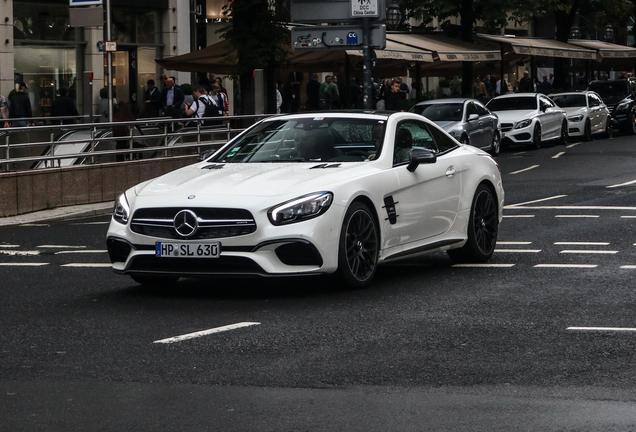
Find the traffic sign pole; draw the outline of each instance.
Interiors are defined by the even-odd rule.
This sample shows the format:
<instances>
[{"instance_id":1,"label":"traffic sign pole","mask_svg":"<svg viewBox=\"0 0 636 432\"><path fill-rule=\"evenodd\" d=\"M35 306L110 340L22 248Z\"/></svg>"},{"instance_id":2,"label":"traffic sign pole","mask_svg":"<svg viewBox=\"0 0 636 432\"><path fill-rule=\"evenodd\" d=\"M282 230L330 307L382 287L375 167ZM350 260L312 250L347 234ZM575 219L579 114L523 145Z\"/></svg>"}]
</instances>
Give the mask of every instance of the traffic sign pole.
<instances>
[{"instance_id":1,"label":"traffic sign pole","mask_svg":"<svg viewBox=\"0 0 636 432\"><path fill-rule=\"evenodd\" d=\"M362 18L363 30L363 105L365 109L372 109L372 75L371 71L372 69L371 46L371 18L364 17L366 18Z\"/></svg>"}]
</instances>

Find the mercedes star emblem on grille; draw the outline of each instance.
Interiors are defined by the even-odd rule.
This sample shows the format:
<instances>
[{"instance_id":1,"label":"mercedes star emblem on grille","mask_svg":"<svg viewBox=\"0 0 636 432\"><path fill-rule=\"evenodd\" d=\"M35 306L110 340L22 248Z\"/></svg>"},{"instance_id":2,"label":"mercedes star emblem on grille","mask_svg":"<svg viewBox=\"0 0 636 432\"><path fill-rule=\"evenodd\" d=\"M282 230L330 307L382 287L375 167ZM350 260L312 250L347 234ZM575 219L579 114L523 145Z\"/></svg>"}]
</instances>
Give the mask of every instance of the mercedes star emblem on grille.
<instances>
[{"instance_id":1,"label":"mercedes star emblem on grille","mask_svg":"<svg viewBox=\"0 0 636 432\"><path fill-rule=\"evenodd\" d=\"M196 231L198 227L198 220L197 216L193 211L189 210L183 210L178 212L174 219L174 227L177 233L183 237L188 237L193 235Z\"/></svg>"}]
</instances>

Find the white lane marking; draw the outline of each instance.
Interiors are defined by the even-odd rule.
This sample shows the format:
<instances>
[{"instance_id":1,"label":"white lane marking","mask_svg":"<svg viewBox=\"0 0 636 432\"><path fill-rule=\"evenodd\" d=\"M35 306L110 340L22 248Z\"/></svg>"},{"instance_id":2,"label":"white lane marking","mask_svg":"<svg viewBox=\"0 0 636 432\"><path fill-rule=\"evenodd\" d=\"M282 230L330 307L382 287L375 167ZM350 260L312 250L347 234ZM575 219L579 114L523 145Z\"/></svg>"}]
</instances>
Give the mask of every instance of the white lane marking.
<instances>
[{"instance_id":1,"label":"white lane marking","mask_svg":"<svg viewBox=\"0 0 636 432\"><path fill-rule=\"evenodd\" d=\"M568 327L567 330L576 331L599 331L622 332L632 332L636 331L636 328L628 328L606 327Z\"/></svg>"},{"instance_id":2,"label":"white lane marking","mask_svg":"<svg viewBox=\"0 0 636 432\"><path fill-rule=\"evenodd\" d=\"M525 204L529 204L551 200L568 196L566 195L557 195L559 196L555 196L536 200L530 201L514 204L504 206L504 209L508 208L512 208L527 205Z\"/></svg>"},{"instance_id":3,"label":"white lane marking","mask_svg":"<svg viewBox=\"0 0 636 432\"><path fill-rule=\"evenodd\" d=\"M260 323L256 322L244 322L210 329L169 338L155 341L152 343L172 343L181 341L200 337L212 334L236 329L249 326L260 325Z\"/></svg>"},{"instance_id":4,"label":"white lane marking","mask_svg":"<svg viewBox=\"0 0 636 432\"><path fill-rule=\"evenodd\" d=\"M580 264L540 264L533 266L536 268L596 268L597 266L598 265Z\"/></svg>"},{"instance_id":5,"label":"white lane marking","mask_svg":"<svg viewBox=\"0 0 636 432\"><path fill-rule=\"evenodd\" d=\"M528 152L526 151L522 151L520 152L515 153L512 155L522 155Z\"/></svg>"},{"instance_id":6,"label":"white lane marking","mask_svg":"<svg viewBox=\"0 0 636 432\"><path fill-rule=\"evenodd\" d=\"M540 250L520 249L519 249L495 249L494 252L502 253L538 253L542 251Z\"/></svg>"},{"instance_id":7,"label":"white lane marking","mask_svg":"<svg viewBox=\"0 0 636 432\"><path fill-rule=\"evenodd\" d=\"M536 216L534 215L505 215L502 217L507 218L533 218Z\"/></svg>"},{"instance_id":8,"label":"white lane marking","mask_svg":"<svg viewBox=\"0 0 636 432\"><path fill-rule=\"evenodd\" d=\"M601 216L597 215L555 215L556 218L598 218Z\"/></svg>"},{"instance_id":9,"label":"white lane marking","mask_svg":"<svg viewBox=\"0 0 636 432\"><path fill-rule=\"evenodd\" d=\"M515 266L515 264L482 264L475 263L471 264L455 264L450 267L465 268L509 268Z\"/></svg>"},{"instance_id":10,"label":"white lane marking","mask_svg":"<svg viewBox=\"0 0 636 432\"><path fill-rule=\"evenodd\" d=\"M532 243L533 242L523 241L497 241L497 245L528 245Z\"/></svg>"},{"instance_id":11,"label":"white lane marking","mask_svg":"<svg viewBox=\"0 0 636 432\"><path fill-rule=\"evenodd\" d=\"M25 227L47 227L50 225L48 224L42 224L34 223L31 223L27 224L22 224L18 226Z\"/></svg>"},{"instance_id":12,"label":"white lane marking","mask_svg":"<svg viewBox=\"0 0 636 432\"><path fill-rule=\"evenodd\" d=\"M2 244L0 244L0 248L16 248L21 246L18 245Z\"/></svg>"},{"instance_id":13,"label":"white lane marking","mask_svg":"<svg viewBox=\"0 0 636 432\"><path fill-rule=\"evenodd\" d=\"M5 250L0 250L0 254L8 255L13 256L32 256L39 255L41 251L25 251Z\"/></svg>"},{"instance_id":14,"label":"white lane marking","mask_svg":"<svg viewBox=\"0 0 636 432\"><path fill-rule=\"evenodd\" d=\"M630 218L636 218L636 216L621 216L621 218L629 219Z\"/></svg>"},{"instance_id":15,"label":"white lane marking","mask_svg":"<svg viewBox=\"0 0 636 432\"><path fill-rule=\"evenodd\" d=\"M510 173L510 175L513 175L528 171L533 169L539 167L539 165L534 165L527 168L513 172Z\"/></svg>"},{"instance_id":16,"label":"white lane marking","mask_svg":"<svg viewBox=\"0 0 636 432\"><path fill-rule=\"evenodd\" d=\"M554 242L554 245L577 245L596 246L605 246L611 244L608 242Z\"/></svg>"},{"instance_id":17,"label":"white lane marking","mask_svg":"<svg viewBox=\"0 0 636 432\"><path fill-rule=\"evenodd\" d=\"M527 209L558 210L615 210L636 211L636 207L630 207L608 206L529 206L525 207L524 205L523 209Z\"/></svg>"},{"instance_id":18,"label":"white lane marking","mask_svg":"<svg viewBox=\"0 0 636 432\"><path fill-rule=\"evenodd\" d=\"M619 184L612 185L610 186L605 187L607 188L616 188L618 187L631 185L635 183L636 183L636 180L633 180L631 181Z\"/></svg>"},{"instance_id":19,"label":"white lane marking","mask_svg":"<svg viewBox=\"0 0 636 432\"><path fill-rule=\"evenodd\" d=\"M74 249L82 249L86 248L86 246L66 245L41 245L36 247L41 248L55 248Z\"/></svg>"},{"instance_id":20,"label":"white lane marking","mask_svg":"<svg viewBox=\"0 0 636 432\"><path fill-rule=\"evenodd\" d=\"M49 265L49 263L0 263L0 266L42 266Z\"/></svg>"},{"instance_id":21,"label":"white lane marking","mask_svg":"<svg viewBox=\"0 0 636 432\"><path fill-rule=\"evenodd\" d=\"M565 152L561 152L551 157L554 159L559 158L561 156L565 154Z\"/></svg>"},{"instance_id":22,"label":"white lane marking","mask_svg":"<svg viewBox=\"0 0 636 432\"><path fill-rule=\"evenodd\" d=\"M69 254L96 253L107 253L107 250L71 250L69 251L63 251L55 252L56 256L58 254Z\"/></svg>"},{"instance_id":23,"label":"white lane marking","mask_svg":"<svg viewBox=\"0 0 636 432\"><path fill-rule=\"evenodd\" d=\"M636 269L636 265L622 265L624 266L620 266L620 268L625 269Z\"/></svg>"},{"instance_id":24,"label":"white lane marking","mask_svg":"<svg viewBox=\"0 0 636 432\"><path fill-rule=\"evenodd\" d=\"M559 253L566 254L617 254L618 252L619 251L605 250L563 250Z\"/></svg>"},{"instance_id":25,"label":"white lane marking","mask_svg":"<svg viewBox=\"0 0 636 432\"><path fill-rule=\"evenodd\" d=\"M108 268L112 267L112 264L108 263L71 263L67 264L64 264L60 266L63 267L76 267L80 268L84 267L93 268Z\"/></svg>"},{"instance_id":26,"label":"white lane marking","mask_svg":"<svg viewBox=\"0 0 636 432\"><path fill-rule=\"evenodd\" d=\"M577 142L579 143L574 143L566 146L566 149L568 149L581 144L581 142Z\"/></svg>"}]
</instances>

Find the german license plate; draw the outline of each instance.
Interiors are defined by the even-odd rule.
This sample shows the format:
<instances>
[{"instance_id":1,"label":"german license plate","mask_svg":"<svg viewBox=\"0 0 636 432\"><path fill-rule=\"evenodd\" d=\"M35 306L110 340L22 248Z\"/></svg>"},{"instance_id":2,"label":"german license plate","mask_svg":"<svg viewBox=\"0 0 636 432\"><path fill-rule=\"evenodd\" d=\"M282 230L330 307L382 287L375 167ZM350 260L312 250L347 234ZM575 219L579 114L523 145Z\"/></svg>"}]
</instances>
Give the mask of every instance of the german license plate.
<instances>
[{"instance_id":1,"label":"german license plate","mask_svg":"<svg viewBox=\"0 0 636 432\"><path fill-rule=\"evenodd\" d=\"M155 255L159 257L198 258L217 258L220 256L221 248L220 242L196 243L183 243L161 242L156 242Z\"/></svg>"}]
</instances>

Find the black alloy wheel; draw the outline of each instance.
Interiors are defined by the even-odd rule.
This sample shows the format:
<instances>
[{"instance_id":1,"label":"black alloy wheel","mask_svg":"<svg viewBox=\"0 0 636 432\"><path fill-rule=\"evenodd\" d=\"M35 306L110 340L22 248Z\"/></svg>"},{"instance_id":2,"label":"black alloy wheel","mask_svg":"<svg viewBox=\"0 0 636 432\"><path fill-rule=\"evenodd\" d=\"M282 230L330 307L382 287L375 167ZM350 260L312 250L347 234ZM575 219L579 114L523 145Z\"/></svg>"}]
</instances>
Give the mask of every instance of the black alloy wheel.
<instances>
[{"instance_id":1,"label":"black alloy wheel","mask_svg":"<svg viewBox=\"0 0 636 432\"><path fill-rule=\"evenodd\" d=\"M589 141L593 139L592 138L591 124L589 120L590 119L587 119L584 128L584 137L583 137L585 141Z\"/></svg>"},{"instance_id":2,"label":"black alloy wheel","mask_svg":"<svg viewBox=\"0 0 636 432\"><path fill-rule=\"evenodd\" d=\"M605 137L608 138L612 138L613 136L614 130L614 126L612 122L611 118L608 117L606 121L605 130Z\"/></svg>"},{"instance_id":3,"label":"black alloy wheel","mask_svg":"<svg viewBox=\"0 0 636 432\"><path fill-rule=\"evenodd\" d=\"M495 249L498 233L498 212L497 208L496 197L490 188L482 183L477 189L473 201L468 225L467 242L463 247L447 251L448 255L455 261L460 262L485 262L489 260Z\"/></svg>"},{"instance_id":4,"label":"black alloy wheel","mask_svg":"<svg viewBox=\"0 0 636 432\"><path fill-rule=\"evenodd\" d=\"M376 271L379 253L379 234L375 218L367 206L360 202L354 202L346 212L341 231L338 256L338 269L341 276L349 286L358 288L368 284L372 279Z\"/></svg>"},{"instance_id":5,"label":"black alloy wheel","mask_svg":"<svg viewBox=\"0 0 636 432\"><path fill-rule=\"evenodd\" d=\"M561 127L561 132L559 142L564 145L568 143L569 136L568 125L567 120L564 120Z\"/></svg>"},{"instance_id":6,"label":"black alloy wheel","mask_svg":"<svg viewBox=\"0 0 636 432\"><path fill-rule=\"evenodd\" d=\"M539 125L536 125L533 132L533 138L532 143L534 148L539 149L541 148L541 130Z\"/></svg>"},{"instance_id":7,"label":"black alloy wheel","mask_svg":"<svg viewBox=\"0 0 636 432\"><path fill-rule=\"evenodd\" d=\"M629 119L629 123L628 130L629 134L633 135L636 134L636 115L634 111L634 109L633 108L630 112Z\"/></svg>"},{"instance_id":8,"label":"black alloy wheel","mask_svg":"<svg viewBox=\"0 0 636 432\"><path fill-rule=\"evenodd\" d=\"M498 132L494 132L493 139L491 144L490 153L493 156L498 156L500 152L501 148L501 140L500 136Z\"/></svg>"}]
</instances>

